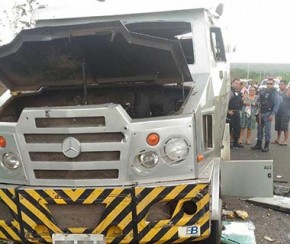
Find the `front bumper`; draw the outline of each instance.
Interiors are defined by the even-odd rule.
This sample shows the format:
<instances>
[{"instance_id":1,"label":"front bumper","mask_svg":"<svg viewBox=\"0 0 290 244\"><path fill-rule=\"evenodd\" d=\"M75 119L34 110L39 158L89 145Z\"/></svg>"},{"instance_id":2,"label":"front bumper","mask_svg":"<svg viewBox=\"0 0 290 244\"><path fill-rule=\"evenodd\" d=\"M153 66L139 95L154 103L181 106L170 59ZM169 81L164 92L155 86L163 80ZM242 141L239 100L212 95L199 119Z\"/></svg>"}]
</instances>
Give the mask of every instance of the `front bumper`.
<instances>
[{"instance_id":1,"label":"front bumper","mask_svg":"<svg viewBox=\"0 0 290 244\"><path fill-rule=\"evenodd\" d=\"M26 243L52 243L51 235L55 233L80 234L103 234L106 238L106 243L172 243L177 241L178 243L201 240L209 236L210 232L210 213L209 208L210 196L208 184L183 184L174 186L139 187L121 188L77 188L45 189L21 187L15 188L0 188L0 239L11 240ZM187 236L181 234L180 229L185 226L199 226L200 232L196 235Z\"/></svg>"}]
</instances>

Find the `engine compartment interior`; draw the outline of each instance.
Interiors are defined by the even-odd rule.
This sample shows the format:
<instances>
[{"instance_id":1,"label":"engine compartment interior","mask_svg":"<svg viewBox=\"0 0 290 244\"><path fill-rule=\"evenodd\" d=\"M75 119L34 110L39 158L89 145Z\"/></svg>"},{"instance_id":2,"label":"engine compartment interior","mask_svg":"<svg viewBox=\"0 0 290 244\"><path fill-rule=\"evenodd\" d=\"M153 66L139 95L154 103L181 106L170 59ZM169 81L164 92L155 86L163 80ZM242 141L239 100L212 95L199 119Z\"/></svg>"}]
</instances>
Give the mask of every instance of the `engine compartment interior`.
<instances>
[{"instance_id":1,"label":"engine compartment interior","mask_svg":"<svg viewBox=\"0 0 290 244\"><path fill-rule=\"evenodd\" d=\"M93 86L87 87L86 93L83 86L74 87L41 89L41 91L33 93L24 93L11 97L2 107L0 113L0 122L17 122L24 108L31 108L67 106L93 105L106 104L110 103L119 104L123 107L131 118L145 118L172 115L173 114L177 114L189 93L191 88L180 85L137 84L128 85L123 84L119 85Z\"/></svg>"}]
</instances>

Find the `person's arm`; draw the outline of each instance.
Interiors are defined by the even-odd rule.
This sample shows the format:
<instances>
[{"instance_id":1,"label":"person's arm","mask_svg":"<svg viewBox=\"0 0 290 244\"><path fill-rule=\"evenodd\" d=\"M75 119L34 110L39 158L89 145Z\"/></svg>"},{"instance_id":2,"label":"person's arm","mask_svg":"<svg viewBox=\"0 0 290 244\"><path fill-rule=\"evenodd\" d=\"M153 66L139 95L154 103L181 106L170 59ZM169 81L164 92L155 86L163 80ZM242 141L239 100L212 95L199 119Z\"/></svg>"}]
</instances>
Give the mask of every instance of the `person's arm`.
<instances>
[{"instance_id":1,"label":"person's arm","mask_svg":"<svg viewBox=\"0 0 290 244\"><path fill-rule=\"evenodd\" d=\"M248 94L244 94L243 99L243 105L249 106L250 104L251 106L251 100L249 98Z\"/></svg>"},{"instance_id":2,"label":"person's arm","mask_svg":"<svg viewBox=\"0 0 290 244\"><path fill-rule=\"evenodd\" d=\"M272 112L270 116L269 115L269 119L271 122L273 118L278 111L279 108L281 103L282 98L277 91L274 96L274 107Z\"/></svg>"}]
</instances>

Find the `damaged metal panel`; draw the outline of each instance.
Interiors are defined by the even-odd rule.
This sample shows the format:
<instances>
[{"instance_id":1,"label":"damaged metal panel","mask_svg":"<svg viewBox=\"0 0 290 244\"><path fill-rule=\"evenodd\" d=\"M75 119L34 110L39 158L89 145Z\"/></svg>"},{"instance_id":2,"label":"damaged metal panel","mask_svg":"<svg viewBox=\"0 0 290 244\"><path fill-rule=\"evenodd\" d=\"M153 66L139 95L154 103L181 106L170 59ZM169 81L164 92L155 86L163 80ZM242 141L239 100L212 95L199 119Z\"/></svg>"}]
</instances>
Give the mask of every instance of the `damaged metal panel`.
<instances>
[{"instance_id":1,"label":"damaged metal panel","mask_svg":"<svg viewBox=\"0 0 290 244\"><path fill-rule=\"evenodd\" d=\"M222 195L230 196L251 197L255 196L264 197L273 197L273 160L233 160L231 161L225 161L221 162L221 177Z\"/></svg>"},{"instance_id":2,"label":"damaged metal panel","mask_svg":"<svg viewBox=\"0 0 290 244\"><path fill-rule=\"evenodd\" d=\"M275 195L272 197L256 197L248 199L247 201L256 205L259 205L276 210L283 212L290 213L290 199L289 197L275 196Z\"/></svg>"},{"instance_id":3,"label":"damaged metal panel","mask_svg":"<svg viewBox=\"0 0 290 244\"><path fill-rule=\"evenodd\" d=\"M179 83L192 80L183 51L178 41L131 32L119 21L95 23L76 25L52 27L43 27L30 30L24 30L15 38L13 42L0 48L0 78L2 83L12 91L23 90L21 91L36 90L42 87L53 86L76 85L83 85L84 73L87 85L93 84L129 82L149 82L161 84L168 83Z\"/></svg>"}]
</instances>

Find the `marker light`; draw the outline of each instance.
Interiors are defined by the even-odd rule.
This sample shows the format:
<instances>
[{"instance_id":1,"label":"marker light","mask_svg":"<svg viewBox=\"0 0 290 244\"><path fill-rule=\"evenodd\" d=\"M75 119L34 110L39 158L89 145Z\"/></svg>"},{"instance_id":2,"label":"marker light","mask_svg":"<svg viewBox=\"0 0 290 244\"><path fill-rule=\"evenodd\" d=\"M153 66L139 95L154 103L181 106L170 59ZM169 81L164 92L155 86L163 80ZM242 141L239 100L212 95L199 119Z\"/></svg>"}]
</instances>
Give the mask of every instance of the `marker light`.
<instances>
[{"instance_id":1,"label":"marker light","mask_svg":"<svg viewBox=\"0 0 290 244\"><path fill-rule=\"evenodd\" d=\"M1 148L5 148L6 146L6 139L2 136L0 136L0 146Z\"/></svg>"},{"instance_id":2,"label":"marker light","mask_svg":"<svg viewBox=\"0 0 290 244\"><path fill-rule=\"evenodd\" d=\"M204 155L203 154L199 154L198 156L197 154L197 162L200 162L204 160Z\"/></svg>"},{"instance_id":3,"label":"marker light","mask_svg":"<svg viewBox=\"0 0 290 244\"><path fill-rule=\"evenodd\" d=\"M158 144L160 140L160 138L158 134L156 133L151 133L147 136L146 140L147 144L151 146L154 146Z\"/></svg>"}]
</instances>

